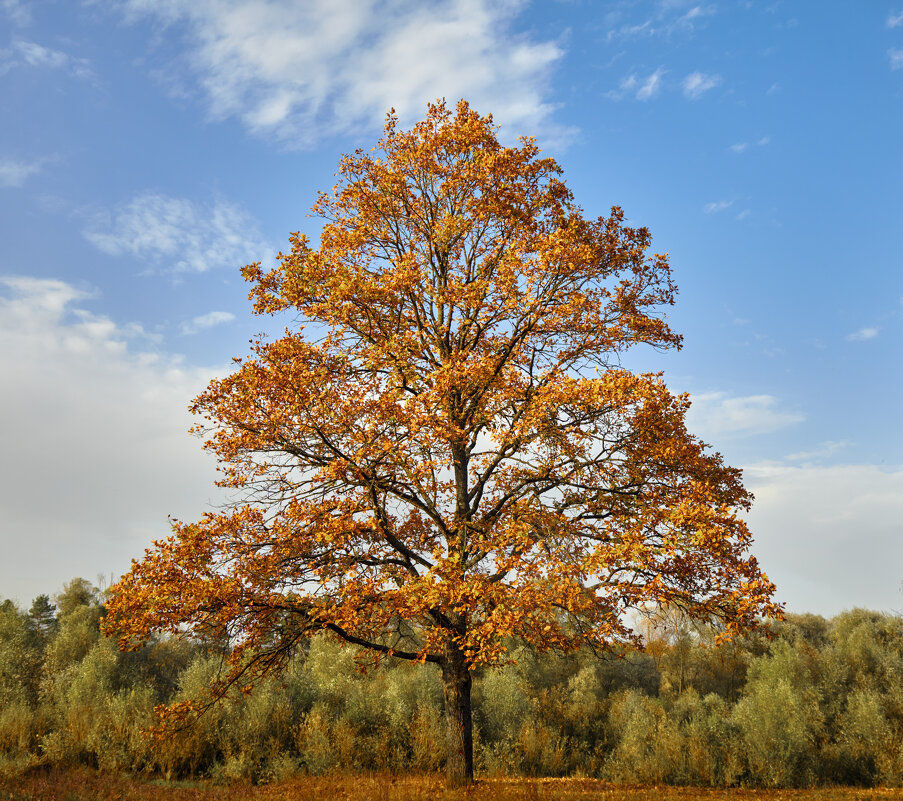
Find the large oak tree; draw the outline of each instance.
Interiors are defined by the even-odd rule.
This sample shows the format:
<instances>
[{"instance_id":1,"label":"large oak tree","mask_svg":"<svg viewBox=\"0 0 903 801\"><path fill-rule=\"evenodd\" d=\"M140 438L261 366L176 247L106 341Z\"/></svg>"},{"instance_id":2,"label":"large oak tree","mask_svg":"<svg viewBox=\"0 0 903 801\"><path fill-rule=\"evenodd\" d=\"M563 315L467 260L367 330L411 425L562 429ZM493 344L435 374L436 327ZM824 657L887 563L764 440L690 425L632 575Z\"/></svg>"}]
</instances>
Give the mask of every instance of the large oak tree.
<instances>
[{"instance_id":1,"label":"large oak tree","mask_svg":"<svg viewBox=\"0 0 903 801\"><path fill-rule=\"evenodd\" d=\"M471 670L503 658L507 638L520 638L543 649L605 648L634 637L628 612L655 604L678 606L695 618L722 621L726 632L756 627L758 616L778 613L771 584L749 554L750 534L739 515L751 502L740 475L684 428L689 399L671 394L658 374L634 374L621 366L621 357L631 346L680 347L663 314L676 295L666 255L649 255L650 232L626 226L618 207L607 217L586 220L561 178L561 169L528 138L511 148L500 145L491 117L481 117L463 101L453 110L438 102L412 130L402 130L391 113L377 151L344 156L333 193L321 193L312 211L324 220L318 248L297 232L274 270L244 267L257 314L295 313L297 322L278 340L261 339L228 377L213 381L192 407L237 499L235 505L192 524L176 523L172 537L156 543L113 590L106 625L128 648L157 632L231 632L232 668L218 690L280 667L302 639L321 629L372 653L438 664L444 684L448 780L456 785L472 780Z\"/></svg>"}]
</instances>

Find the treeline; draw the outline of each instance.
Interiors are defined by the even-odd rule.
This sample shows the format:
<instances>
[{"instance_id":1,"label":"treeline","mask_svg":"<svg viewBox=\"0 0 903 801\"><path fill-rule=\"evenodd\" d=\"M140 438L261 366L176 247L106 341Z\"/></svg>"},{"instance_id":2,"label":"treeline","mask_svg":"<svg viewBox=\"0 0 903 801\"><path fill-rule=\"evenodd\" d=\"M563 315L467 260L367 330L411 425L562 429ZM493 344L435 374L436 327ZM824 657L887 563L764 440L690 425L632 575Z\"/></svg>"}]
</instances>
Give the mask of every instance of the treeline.
<instances>
[{"instance_id":1,"label":"treeline","mask_svg":"<svg viewBox=\"0 0 903 801\"><path fill-rule=\"evenodd\" d=\"M623 782L776 787L820 784L893 785L903 784L903 620L896 616L855 609L829 620L808 614L771 625L773 639L758 635L714 648L715 631L691 628L679 615L659 615L648 622L648 649L619 654L542 655L512 643L513 664L477 673L474 686L475 754L478 772L485 775L592 776ZM287 673L207 711L196 723L166 740L154 741L144 733L155 721L155 704L200 696L222 666L222 643L163 639L132 653L120 653L113 641L99 634L103 595L83 579L75 579L52 601L41 595L27 612L6 600L0 607L0 774L12 775L42 765L86 765L110 771L273 781L295 774L341 770L436 771L445 754L441 688L435 666L388 662L362 674L355 664L353 651L318 635L296 655Z\"/></svg>"}]
</instances>

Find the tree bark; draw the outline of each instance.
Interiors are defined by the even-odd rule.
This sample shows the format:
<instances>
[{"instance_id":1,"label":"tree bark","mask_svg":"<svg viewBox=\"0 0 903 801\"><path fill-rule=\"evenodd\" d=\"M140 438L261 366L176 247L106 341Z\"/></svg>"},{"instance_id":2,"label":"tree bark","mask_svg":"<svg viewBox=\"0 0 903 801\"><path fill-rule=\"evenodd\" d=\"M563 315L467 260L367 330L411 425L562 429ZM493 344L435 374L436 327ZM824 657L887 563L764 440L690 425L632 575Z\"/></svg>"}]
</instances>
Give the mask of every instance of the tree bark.
<instances>
[{"instance_id":1,"label":"tree bark","mask_svg":"<svg viewBox=\"0 0 903 801\"><path fill-rule=\"evenodd\" d=\"M473 741L471 695L472 681L471 673L463 654L453 643L449 643L441 663L443 684L446 727L446 775L447 785L451 788L465 786L473 783Z\"/></svg>"}]
</instances>

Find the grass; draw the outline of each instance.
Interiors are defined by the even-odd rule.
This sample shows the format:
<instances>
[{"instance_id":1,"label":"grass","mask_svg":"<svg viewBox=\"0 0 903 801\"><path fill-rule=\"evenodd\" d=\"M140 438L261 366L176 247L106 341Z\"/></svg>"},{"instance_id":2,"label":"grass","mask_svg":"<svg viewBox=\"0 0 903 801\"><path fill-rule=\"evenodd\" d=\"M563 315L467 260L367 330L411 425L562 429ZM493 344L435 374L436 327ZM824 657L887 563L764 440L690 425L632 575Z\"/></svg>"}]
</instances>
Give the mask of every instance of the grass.
<instances>
[{"instance_id":1,"label":"grass","mask_svg":"<svg viewBox=\"0 0 903 801\"><path fill-rule=\"evenodd\" d=\"M20 778L0 780L0 801L483 801L647 801L762 801L774 799L782 801L883 801L892 799L903 801L903 789L873 789L839 788L770 791L762 790L687 788L656 786L619 786L593 779L483 779L467 790L447 791L440 775L335 775L323 777L299 777L273 785L255 786L244 784L219 785L204 781L176 782L154 781L79 769L66 770L52 769L34 772Z\"/></svg>"}]
</instances>

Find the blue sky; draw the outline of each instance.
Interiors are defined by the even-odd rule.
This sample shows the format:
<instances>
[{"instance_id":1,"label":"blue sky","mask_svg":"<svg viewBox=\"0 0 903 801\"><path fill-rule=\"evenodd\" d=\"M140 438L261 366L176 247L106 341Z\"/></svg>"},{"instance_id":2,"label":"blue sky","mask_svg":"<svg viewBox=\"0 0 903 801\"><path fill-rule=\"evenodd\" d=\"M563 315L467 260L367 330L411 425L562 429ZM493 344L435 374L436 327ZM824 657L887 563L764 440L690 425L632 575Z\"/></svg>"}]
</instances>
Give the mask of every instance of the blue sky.
<instances>
[{"instance_id":1,"label":"blue sky","mask_svg":"<svg viewBox=\"0 0 903 801\"><path fill-rule=\"evenodd\" d=\"M374 144L390 106L409 124L424 114L427 100L463 97L499 122L504 140L529 133L560 163L579 203L591 217L620 204L632 224L651 228L655 250L670 253L680 293L671 321L686 337L680 354L636 353L631 366L665 371L670 387L693 394L692 428L740 468L758 499L750 518L759 559L791 610L830 614L854 606L903 610L903 480L900 347L903 311L903 3L653 0L535 2L475 0L0 0L0 407L4 444L0 467L0 594L24 603L75 576L116 576L168 529L167 515L192 520L217 501L214 465L187 432L189 400L272 322L253 318L237 268L249 261L272 261L292 230L317 234L317 221L305 216L318 190L330 188L340 153Z\"/></svg>"}]
</instances>

